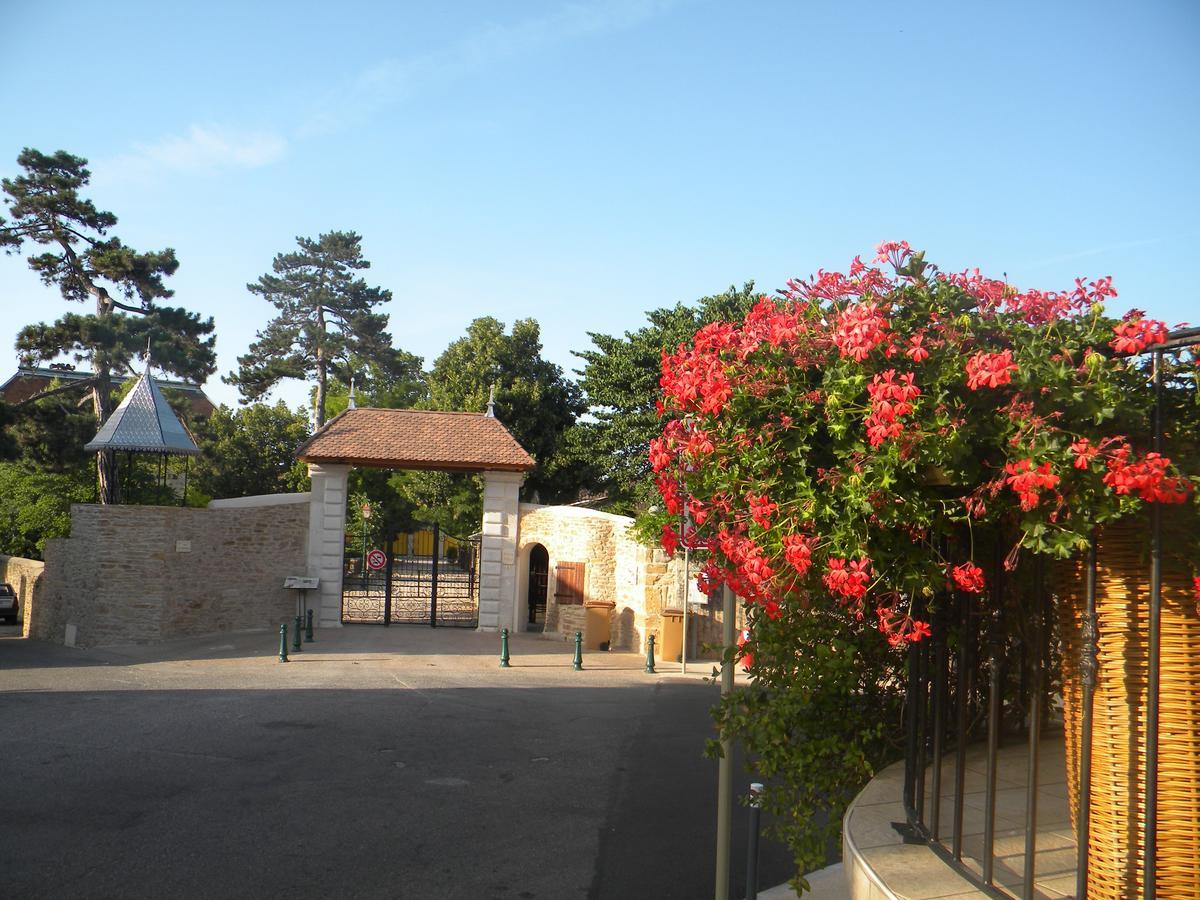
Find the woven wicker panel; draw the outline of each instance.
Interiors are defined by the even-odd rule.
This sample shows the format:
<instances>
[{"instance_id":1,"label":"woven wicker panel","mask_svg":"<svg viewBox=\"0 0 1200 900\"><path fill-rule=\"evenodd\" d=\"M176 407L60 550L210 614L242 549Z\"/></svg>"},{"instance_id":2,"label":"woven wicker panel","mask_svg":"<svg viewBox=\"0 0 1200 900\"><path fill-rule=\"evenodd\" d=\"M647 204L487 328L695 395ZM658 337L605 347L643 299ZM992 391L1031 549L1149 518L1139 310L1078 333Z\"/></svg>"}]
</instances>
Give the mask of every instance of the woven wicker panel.
<instances>
[{"instance_id":1,"label":"woven wicker panel","mask_svg":"<svg viewBox=\"0 0 1200 900\"><path fill-rule=\"evenodd\" d=\"M1088 896L1096 898L1133 898L1141 895L1143 845L1148 637L1149 566L1146 548L1149 530L1145 519L1131 519L1107 527L1100 535L1097 557L1098 672L1094 696ZM1161 898L1200 898L1200 623L1189 571L1164 564L1162 588L1158 802L1157 892ZM1057 570L1056 583L1062 624L1067 765L1072 822L1077 825L1081 697L1080 660L1082 615L1085 609L1084 565L1078 561ZM1164 533L1164 547L1171 541L1170 533Z\"/></svg>"}]
</instances>

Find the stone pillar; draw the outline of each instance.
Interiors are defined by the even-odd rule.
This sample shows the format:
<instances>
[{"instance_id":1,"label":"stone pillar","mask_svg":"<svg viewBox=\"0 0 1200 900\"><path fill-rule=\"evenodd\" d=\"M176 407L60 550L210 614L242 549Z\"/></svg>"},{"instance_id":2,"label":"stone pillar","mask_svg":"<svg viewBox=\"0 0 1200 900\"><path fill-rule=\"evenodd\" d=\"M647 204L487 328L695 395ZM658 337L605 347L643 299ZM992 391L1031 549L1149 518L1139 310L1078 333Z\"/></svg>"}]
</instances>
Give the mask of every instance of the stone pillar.
<instances>
[{"instance_id":1,"label":"stone pillar","mask_svg":"<svg viewBox=\"0 0 1200 900\"><path fill-rule=\"evenodd\" d=\"M484 486L479 600L479 630L493 632L503 627L518 629L516 596L517 580L517 566L516 553L519 523L519 489L524 476L520 473L493 471L485 471Z\"/></svg>"},{"instance_id":2,"label":"stone pillar","mask_svg":"<svg viewBox=\"0 0 1200 900\"><path fill-rule=\"evenodd\" d=\"M309 575L320 579L317 597L309 596L309 603L320 626L341 627L341 602L348 475L351 465L309 463L308 469L311 480L311 495L307 567Z\"/></svg>"}]
</instances>

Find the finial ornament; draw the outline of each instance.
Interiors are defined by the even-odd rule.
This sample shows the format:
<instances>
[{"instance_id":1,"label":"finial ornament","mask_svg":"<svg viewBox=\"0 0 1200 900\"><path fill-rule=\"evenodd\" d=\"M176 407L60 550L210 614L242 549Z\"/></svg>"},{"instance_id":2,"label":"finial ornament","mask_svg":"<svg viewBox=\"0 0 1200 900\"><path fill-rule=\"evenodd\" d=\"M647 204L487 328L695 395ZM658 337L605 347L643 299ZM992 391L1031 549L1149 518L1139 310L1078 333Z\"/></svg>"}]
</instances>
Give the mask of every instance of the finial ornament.
<instances>
[{"instance_id":1,"label":"finial ornament","mask_svg":"<svg viewBox=\"0 0 1200 900\"><path fill-rule=\"evenodd\" d=\"M490 388L489 397L486 415L488 417L495 418L495 384L493 383Z\"/></svg>"},{"instance_id":2,"label":"finial ornament","mask_svg":"<svg viewBox=\"0 0 1200 900\"><path fill-rule=\"evenodd\" d=\"M348 408L352 410L356 408L355 383L355 379L354 375L351 375L349 391L349 395Z\"/></svg>"}]
</instances>

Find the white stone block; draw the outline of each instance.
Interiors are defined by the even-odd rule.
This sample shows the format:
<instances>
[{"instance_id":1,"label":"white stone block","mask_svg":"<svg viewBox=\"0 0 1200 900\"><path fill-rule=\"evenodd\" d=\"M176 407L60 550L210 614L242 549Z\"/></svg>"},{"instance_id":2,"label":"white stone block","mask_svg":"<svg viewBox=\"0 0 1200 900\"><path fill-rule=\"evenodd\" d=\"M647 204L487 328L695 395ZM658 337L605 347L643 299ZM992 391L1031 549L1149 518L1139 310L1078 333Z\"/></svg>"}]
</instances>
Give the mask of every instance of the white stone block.
<instances>
[{"instance_id":1,"label":"white stone block","mask_svg":"<svg viewBox=\"0 0 1200 900\"><path fill-rule=\"evenodd\" d=\"M503 566L500 561L494 561L486 560L481 563L481 572L485 577L494 575L499 576L503 574Z\"/></svg>"}]
</instances>

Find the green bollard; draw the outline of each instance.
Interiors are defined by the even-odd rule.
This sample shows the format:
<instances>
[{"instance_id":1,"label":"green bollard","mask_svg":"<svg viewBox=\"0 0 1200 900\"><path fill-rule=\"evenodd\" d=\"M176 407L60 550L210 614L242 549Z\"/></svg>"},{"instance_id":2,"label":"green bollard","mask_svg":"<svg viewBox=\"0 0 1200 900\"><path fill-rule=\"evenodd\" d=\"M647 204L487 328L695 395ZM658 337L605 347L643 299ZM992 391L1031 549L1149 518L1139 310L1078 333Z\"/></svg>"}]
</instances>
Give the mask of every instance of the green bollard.
<instances>
[{"instance_id":1,"label":"green bollard","mask_svg":"<svg viewBox=\"0 0 1200 900\"><path fill-rule=\"evenodd\" d=\"M293 652L302 652L303 623L302 616L295 616L295 630L293 642Z\"/></svg>"},{"instance_id":2,"label":"green bollard","mask_svg":"<svg viewBox=\"0 0 1200 900\"><path fill-rule=\"evenodd\" d=\"M575 645L574 656L572 664L573 670L578 671L582 670L582 632L576 630L574 641Z\"/></svg>"},{"instance_id":3,"label":"green bollard","mask_svg":"<svg viewBox=\"0 0 1200 900\"><path fill-rule=\"evenodd\" d=\"M649 674L656 674L654 662L654 657L655 639L654 635L649 635L647 642L647 652L645 668L645 672Z\"/></svg>"},{"instance_id":4,"label":"green bollard","mask_svg":"<svg viewBox=\"0 0 1200 900\"><path fill-rule=\"evenodd\" d=\"M500 667L505 668L510 667L509 642L509 630L505 627L501 632L501 648Z\"/></svg>"},{"instance_id":5,"label":"green bollard","mask_svg":"<svg viewBox=\"0 0 1200 900\"><path fill-rule=\"evenodd\" d=\"M309 609L306 612L306 617L305 642L314 642L313 621L313 610Z\"/></svg>"},{"instance_id":6,"label":"green bollard","mask_svg":"<svg viewBox=\"0 0 1200 900\"><path fill-rule=\"evenodd\" d=\"M288 662L287 647L287 624L285 623L280 626L279 662Z\"/></svg>"}]
</instances>

